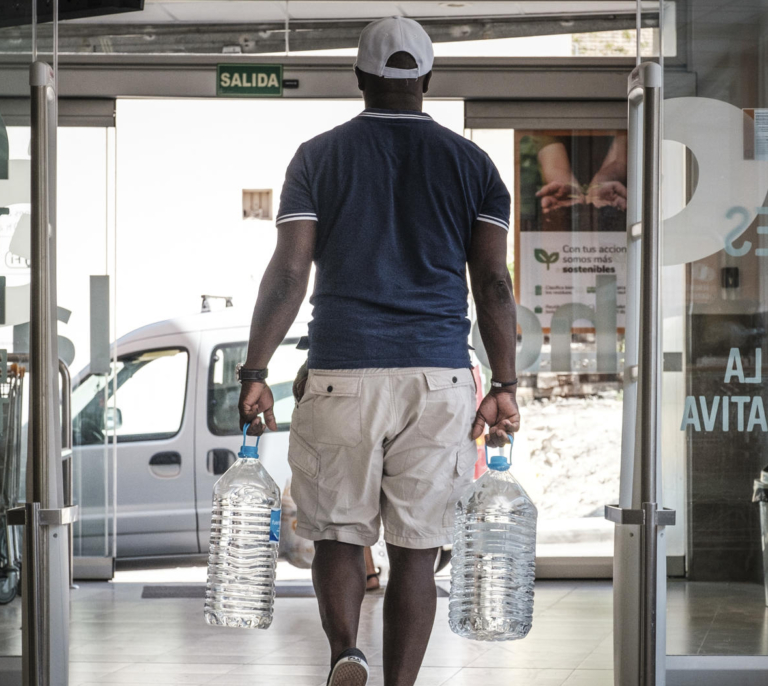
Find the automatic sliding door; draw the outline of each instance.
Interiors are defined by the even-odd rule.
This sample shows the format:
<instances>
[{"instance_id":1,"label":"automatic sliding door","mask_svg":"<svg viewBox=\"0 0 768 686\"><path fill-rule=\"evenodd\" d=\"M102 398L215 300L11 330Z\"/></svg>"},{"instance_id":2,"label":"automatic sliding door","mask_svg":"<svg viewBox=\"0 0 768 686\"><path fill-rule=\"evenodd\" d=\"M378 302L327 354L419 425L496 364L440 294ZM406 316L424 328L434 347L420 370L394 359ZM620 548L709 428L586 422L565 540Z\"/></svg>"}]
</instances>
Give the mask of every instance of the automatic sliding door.
<instances>
[{"instance_id":1,"label":"automatic sliding door","mask_svg":"<svg viewBox=\"0 0 768 686\"><path fill-rule=\"evenodd\" d=\"M614 526L603 518L605 504L618 501L621 452L624 312L626 285L626 107L624 103L506 103L471 103L467 104L468 136L492 156L513 193L514 230L509 237L510 264L519 311L518 368L522 426L515 445L516 472L539 509L538 545L539 569L543 576L611 576ZM483 128L491 119L493 128Z\"/></svg>"},{"instance_id":2,"label":"automatic sliding door","mask_svg":"<svg viewBox=\"0 0 768 686\"><path fill-rule=\"evenodd\" d=\"M686 71L696 77L689 90L678 89L680 66L665 67L664 142L662 195L665 269L673 271L681 293L678 306L679 355L677 400L670 399L665 381L663 402L680 447L678 451L687 478L683 482L688 537L686 579L669 580L667 649L671 683L682 683L679 675L701 670L696 683L765 684L768 661L768 612L766 598L768 484L757 484L768 464L768 423L766 419L768 344L768 207L768 148L765 123L768 113L765 59L761 59L768 37L768 1L722 0L704 4L692 2L686 14L678 13L679 32L689 37L690 47L686 54Z\"/></svg>"}]
</instances>

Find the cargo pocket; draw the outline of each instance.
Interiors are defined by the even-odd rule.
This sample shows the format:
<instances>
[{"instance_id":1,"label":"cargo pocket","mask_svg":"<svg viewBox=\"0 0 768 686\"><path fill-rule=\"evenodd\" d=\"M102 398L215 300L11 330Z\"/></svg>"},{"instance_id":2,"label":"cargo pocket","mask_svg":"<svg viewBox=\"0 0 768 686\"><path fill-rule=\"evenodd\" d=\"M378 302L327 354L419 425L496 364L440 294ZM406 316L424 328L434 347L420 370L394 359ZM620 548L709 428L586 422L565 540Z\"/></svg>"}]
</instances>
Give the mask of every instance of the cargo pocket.
<instances>
[{"instance_id":1,"label":"cargo pocket","mask_svg":"<svg viewBox=\"0 0 768 686\"><path fill-rule=\"evenodd\" d=\"M443 518L443 527L452 527L454 522L455 507L458 502L472 483L472 478L474 473L473 469L478 457L477 445L473 440L456 453L455 462L455 468L452 475L451 496L446 506Z\"/></svg>"},{"instance_id":2,"label":"cargo pocket","mask_svg":"<svg viewBox=\"0 0 768 686\"><path fill-rule=\"evenodd\" d=\"M319 455L301 437L293 428L289 436L288 462L292 472L291 487L291 494L297 507L297 520L300 526L311 529L316 517L318 506L318 491Z\"/></svg>"},{"instance_id":3,"label":"cargo pocket","mask_svg":"<svg viewBox=\"0 0 768 686\"><path fill-rule=\"evenodd\" d=\"M291 418L290 429L303 439L306 444L311 445L314 443L312 412L312 398L308 386L301 400L295 405Z\"/></svg>"},{"instance_id":4,"label":"cargo pocket","mask_svg":"<svg viewBox=\"0 0 768 686\"><path fill-rule=\"evenodd\" d=\"M313 429L315 442L337 446L355 447L362 441L361 396L362 377L358 376L326 375L315 372L310 375L309 385L312 396Z\"/></svg>"},{"instance_id":5,"label":"cargo pocket","mask_svg":"<svg viewBox=\"0 0 768 686\"><path fill-rule=\"evenodd\" d=\"M308 477L312 479L316 478L319 470L319 456L298 434L295 430L291 430L289 438L289 443L288 462L292 469L298 469Z\"/></svg>"},{"instance_id":6,"label":"cargo pocket","mask_svg":"<svg viewBox=\"0 0 768 686\"><path fill-rule=\"evenodd\" d=\"M424 373L428 389L426 395L425 404L417 425L419 433L433 445L444 447L458 444L469 437L472 426L472 411L475 405L474 381L470 369L456 369L454 370L442 370Z\"/></svg>"}]
</instances>

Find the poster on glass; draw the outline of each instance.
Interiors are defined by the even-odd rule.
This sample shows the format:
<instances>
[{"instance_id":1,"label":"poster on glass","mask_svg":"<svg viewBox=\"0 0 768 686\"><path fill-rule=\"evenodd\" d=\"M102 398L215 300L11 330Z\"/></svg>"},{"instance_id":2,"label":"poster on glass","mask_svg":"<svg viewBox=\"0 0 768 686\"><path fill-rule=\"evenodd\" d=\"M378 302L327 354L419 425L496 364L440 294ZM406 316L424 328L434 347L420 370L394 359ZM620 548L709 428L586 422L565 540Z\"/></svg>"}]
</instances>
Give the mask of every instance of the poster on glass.
<instances>
[{"instance_id":1,"label":"poster on glass","mask_svg":"<svg viewBox=\"0 0 768 686\"><path fill-rule=\"evenodd\" d=\"M594 334L600 317L580 317L587 311L573 305L583 305L597 312L603 306L614 307L617 333L623 333L626 278L626 212L627 192L626 131L608 131L516 130L515 153L518 171L516 193L515 288L519 303L536 314L545 334L551 333L553 318L569 319L579 323L573 329L573 334ZM596 369L596 362L588 371L616 373L617 369ZM608 289L601 303L598 285ZM567 372L577 369L554 369L550 371Z\"/></svg>"}]
</instances>

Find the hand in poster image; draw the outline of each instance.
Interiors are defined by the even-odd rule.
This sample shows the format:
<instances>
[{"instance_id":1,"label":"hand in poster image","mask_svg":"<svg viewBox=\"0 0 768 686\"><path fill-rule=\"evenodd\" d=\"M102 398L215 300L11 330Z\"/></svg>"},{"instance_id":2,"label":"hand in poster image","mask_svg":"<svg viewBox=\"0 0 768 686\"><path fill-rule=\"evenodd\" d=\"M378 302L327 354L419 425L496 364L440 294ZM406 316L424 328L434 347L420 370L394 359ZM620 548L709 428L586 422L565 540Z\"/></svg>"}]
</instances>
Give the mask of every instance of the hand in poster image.
<instances>
[{"instance_id":1,"label":"hand in poster image","mask_svg":"<svg viewBox=\"0 0 768 686\"><path fill-rule=\"evenodd\" d=\"M600 183L596 183L589 187L586 199L586 204L591 204L598 208L611 206L626 212L627 190L624 184L618 181L608 181Z\"/></svg>"},{"instance_id":2,"label":"hand in poster image","mask_svg":"<svg viewBox=\"0 0 768 686\"><path fill-rule=\"evenodd\" d=\"M567 207L576 204L584 204L585 198L579 186L559 181L552 181L544 186L536 193L536 197L540 198L542 210L545 214L562 207Z\"/></svg>"},{"instance_id":3,"label":"hand in poster image","mask_svg":"<svg viewBox=\"0 0 768 686\"><path fill-rule=\"evenodd\" d=\"M551 143L543 146L538 153L538 157L542 178L545 184L535 195L540 199L542 211L546 214L557 209L583 203L584 197L578 181L573 173L568 155L564 144L553 138Z\"/></svg>"},{"instance_id":4,"label":"hand in poster image","mask_svg":"<svg viewBox=\"0 0 768 686\"><path fill-rule=\"evenodd\" d=\"M611 206L626 212L627 190L625 185L627 170L627 141L626 134L622 134L615 137L599 171L593 177L586 195L586 202L598 208L607 206Z\"/></svg>"},{"instance_id":5,"label":"hand in poster image","mask_svg":"<svg viewBox=\"0 0 768 686\"><path fill-rule=\"evenodd\" d=\"M622 211L626 211L626 134L616 134L600 168L587 184L582 185L572 169L571 162L565 144L556 138L547 138L537 154L543 185L536 193L536 197L540 200L542 213L547 214L558 209L575 205L592 205L596 208L613 207Z\"/></svg>"}]
</instances>

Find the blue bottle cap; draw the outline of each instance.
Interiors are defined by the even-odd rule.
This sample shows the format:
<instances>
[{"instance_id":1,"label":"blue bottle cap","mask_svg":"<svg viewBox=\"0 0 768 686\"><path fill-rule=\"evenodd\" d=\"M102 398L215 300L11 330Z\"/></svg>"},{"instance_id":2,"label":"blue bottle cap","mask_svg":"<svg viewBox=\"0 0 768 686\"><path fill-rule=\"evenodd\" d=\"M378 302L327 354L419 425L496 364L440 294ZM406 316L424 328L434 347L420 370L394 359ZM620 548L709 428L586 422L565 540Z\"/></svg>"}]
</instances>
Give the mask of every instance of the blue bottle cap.
<instances>
[{"instance_id":1,"label":"blue bottle cap","mask_svg":"<svg viewBox=\"0 0 768 686\"><path fill-rule=\"evenodd\" d=\"M511 466L505 456L501 455L495 455L490 458L488 464L488 468L492 470L499 471L505 471L509 470Z\"/></svg>"},{"instance_id":2,"label":"blue bottle cap","mask_svg":"<svg viewBox=\"0 0 768 686\"><path fill-rule=\"evenodd\" d=\"M485 446L486 466L491 470L498 471L506 471L510 469L511 465L512 448L514 444L514 436L511 434L507 434L510 444L510 450L509 459L502 454L490 456L489 459L487 443Z\"/></svg>"},{"instance_id":3,"label":"blue bottle cap","mask_svg":"<svg viewBox=\"0 0 768 686\"><path fill-rule=\"evenodd\" d=\"M243 429L243 443L237 457L244 458L249 458L258 459L259 455L258 450L258 445L260 440L260 436L257 437L256 444L252 446L246 445L247 431L251 424L246 424Z\"/></svg>"}]
</instances>

